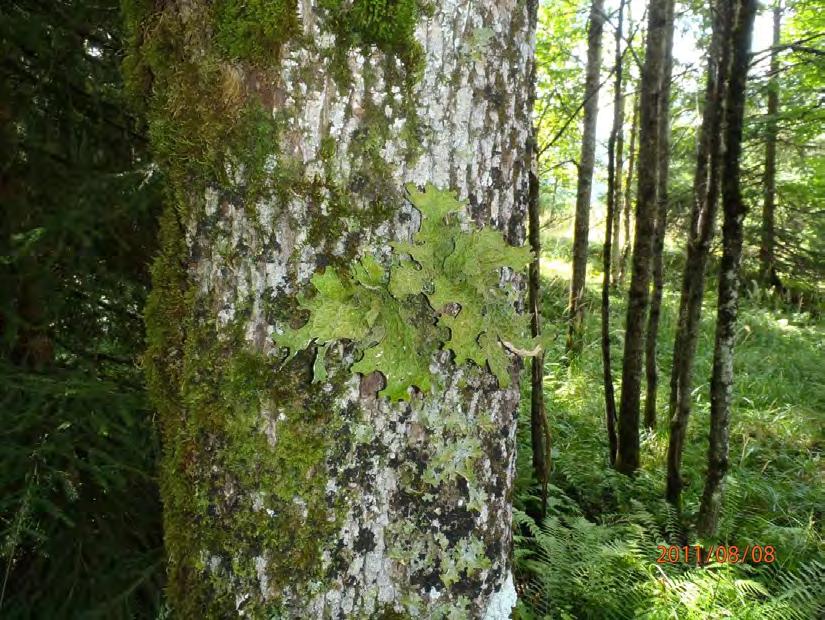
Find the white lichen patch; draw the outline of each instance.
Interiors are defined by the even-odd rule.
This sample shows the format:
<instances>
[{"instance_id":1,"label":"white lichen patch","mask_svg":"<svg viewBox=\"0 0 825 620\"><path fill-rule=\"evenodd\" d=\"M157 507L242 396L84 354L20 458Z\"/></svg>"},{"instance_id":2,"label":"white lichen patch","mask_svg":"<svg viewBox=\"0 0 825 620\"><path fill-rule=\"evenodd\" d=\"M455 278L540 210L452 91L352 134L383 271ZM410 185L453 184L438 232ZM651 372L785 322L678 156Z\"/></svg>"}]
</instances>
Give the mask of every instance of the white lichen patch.
<instances>
[{"instance_id":1,"label":"white lichen patch","mask_svg":"<svg viewBox=\"0 0 825 620\"><path fill-rule=\"evenodd\" d=\"M509 620L517 601L517 595L514 584L512 573L508 572L505 580L500 589L496 590L490 598L487 608L484 615L484 620Z\"/></svg>"}]
</instances>

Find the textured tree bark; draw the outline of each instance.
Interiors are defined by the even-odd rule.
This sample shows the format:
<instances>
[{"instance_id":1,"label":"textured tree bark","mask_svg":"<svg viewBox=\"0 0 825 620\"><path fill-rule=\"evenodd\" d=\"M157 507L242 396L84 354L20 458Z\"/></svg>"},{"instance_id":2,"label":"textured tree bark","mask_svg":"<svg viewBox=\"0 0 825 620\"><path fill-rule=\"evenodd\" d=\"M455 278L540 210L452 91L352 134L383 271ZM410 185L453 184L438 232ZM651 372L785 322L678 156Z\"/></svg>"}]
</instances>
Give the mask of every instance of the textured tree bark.
<instances>
[{"instance_id":1,"label":"textured tree bark","mask_svg":"<svg viewBox=\"0 0 825 620\"><path fill-rule=\"evenodd\" d=\"M693 368L698 339L705 284L705 272L711 244L715 231L718 204L722 127L729 72L731 17L729 3L721 1L716 6L714 23L709 50L704 110L697 143L697 164L694 178L692 210L680 299L680 305L674 347L669 403L670 427L667 460L666 499L680 509L683 483L681 476L681 463L686 432L691 409Z\"/></svg>"},{"instance_id":2,"label":"textured tree bark","mask_svg":"<svg viewBox=\"0 0 825 620\"><path fill-rule=\"evenodd\" d=\"M668 213L668 186L670 151L670 98L672 67L672 52L674 29L674 0L669 0L666 11L664 54L661 81L661 95L659 103L658 133L657 137L658 161L656 197L657 204L655 234L653 245L653 263L652 267L653 285L647 328L645 346L646 391L644 422L646 428L654 429L656 425L656 408L658 380L657 355L657 343L664 283L664 270L663 255Z\"/></svg>"},{"instance_id":3,"label":"textured tree bark","mask_svg":"<svg viewBox=\"0 0 825 620\"><path fill-rule=\"evenodd\" d=\"M624 229L624 242L621 252L618 283L620 287L624 281L628 259L630 254L631 242L631 217L633 213L632 205L633 193L633 176L636 164L635 160L637 151L636 146L636 142L638 130L639 108L639 93L637 92L633 99L632 120L631 124L629 148L627 177L625 187L623 215Z\"/></svg>"},{"instance_id":4,"label":"textured tree bark","mask_svg":"<svg viewBox=\"0 0 825 620\"><path fill-rule=\"evenodd\" d=\"M567 347L568 352L577 353L582 346L581 335L584 313L583 298L586 280L591 190L595 155L596 124L598 112L598 99L600 80L603 24L604 20L604 0L593 0L589 18L587 64L586 68L584 113L581 155L579 162L572 259L572 275L568 307L569 319L569 328Z\"/></svg>"},{"instance_id":5,"label":"textured tree bark","mask_svg":"<svg viewBox=\"0 0 825 620\"><path fill-rule=\"evenodd\" d=\"M656 211L656 189L658 170L658 120L667 15L668 0L651 0L648 9L648 27L645 60L641 78L637 200L631 276L628 298L620 406L618 422L618 446L616 468L623 473L632 473L639 467L639 419L641 379L644 347L644 327L648 307L651 263Z\"/></svg>"},{"instance_id":6,"label":"textured tree bark","mask_svg":"<svg viewBox=\"0 0 825 620\"><path fill-rule=\"evenodd\" d=\"M132 39L140 53L130 61L149 70L135 75L152 83L152 138L170 177L170 204L163 221L163 249L154 268L154 291L147 312L149 347L146 370L165 433L161 475L172 606L179 617L322 618L416 617L508 619L516 597L511 569L511 496L515 462L516 363L511 367L512 383L503 389L488 369L453 363L449 351L436 351L430 361L433 387L396 404L377 394L384 378L352 374L354 346L344 342L317 353L326 364L326 376L313 383L313 351L303 351L286 363L272 336L303 321L298 304L312 276L329 266L347 270L363 255L389 258L391 242L411 240L421 217L404 196L405 183L452 189L466 205L466 224L497 228L515 245L524 242L532 156L532 72L536 3L530 0L431 3L425 14L416 2L399 1L382 18L357 12L362 5L329 1L216 4L203 0L170 1L131 16Z\"/></svg>"},{"instance_id":7,"label":"textured tree bark","mask_svg":"<svg viewBox=\"0 0 825 620\"><path fill-rule=\"evenodd\" d=\"M608 141L608 181L605 232L603 251L603 278L601 302L601 341L605 403L605 416L608 439L609 459L611 466L615 463L617 447L615 394L611 366L610 335L610 294L611 274L614 273L612 259L614 250L618 250L618 218L616 212L616 206L621 199L621 160L622 144L621 140L624 117L622 89L623 66L621 45L625 2L621 0L619 7L615 37L615 71L613 108L614 112L612 129Z\"/></svg>"},{"instance_id":8,"label":"textured tree bark","mask_svg":"<svg viewBox=\"0 0 825 620\"><path fill-rule=\"evenodd\" d=\"M780 69L778 48L781 37L781 6L778 0L773 10L773 49L771 53L770 68L771 77L768 86L767 119L765 150L765 168L763 180L764 192L759 255L760 259L760 274L763 284L781 290L782 284L776 271L775 258L775 208L776 186L776 153L778 126L779 100L779 91L778 74Z\"/></svg>"},{"instance_id":9,"label":"textured tree bark","mask_svg":"<svg viewBox=\"0 0 825 620\"><path fill-rule=\"evenodd\" d=\"M732 32L731 66L725 118L722 188L722 204L724 217L722 234L723 252L720 264L714 356L710 390L711 410L707 473L698 518L698 531L706 537L715 534L721 509L728 458L730 405L732 392L735 334L738 307L739 275L743 238L743 225L746 209L741 196L740 179L740 161L746 86L753 23L756 11L756 0L730 0L737 17Z\"/></svg>"}]
</instances>

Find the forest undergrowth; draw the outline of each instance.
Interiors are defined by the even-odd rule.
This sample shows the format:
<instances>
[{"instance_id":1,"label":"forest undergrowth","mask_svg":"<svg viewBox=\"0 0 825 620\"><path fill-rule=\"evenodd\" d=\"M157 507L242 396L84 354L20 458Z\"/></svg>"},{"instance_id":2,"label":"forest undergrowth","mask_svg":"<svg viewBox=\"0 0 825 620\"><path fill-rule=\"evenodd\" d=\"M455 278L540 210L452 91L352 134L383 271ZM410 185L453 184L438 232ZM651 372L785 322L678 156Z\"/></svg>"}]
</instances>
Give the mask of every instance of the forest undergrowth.
<instances>
[{"instance_id":1,"label":"forest undergrowth","mask_svg":"<svg viewBox=\"0 0 825 620\"><path fill-rule=\"evenodd\" d=\"M720 527L714 540L700 540L694 532L706 460L715 299L715 274L709 274L693 393L694 413L690 421L683 467L686 483L682 516L664 499L669 367L678 305L678 282L666 282L659 351L660 384L657 428L643 432L641 469L633 479L616 472L608 462L598 318L600 272L591 273L588 279L585 345L580 357L566 364L563 338L569 244L550 235L543 258L543 308L546 354L544 386L547 411L552 437L552 460L546 517L537 519L541 493L531 480L529 424L521 423L519 432L515 562L521 595L516 618L663 618L811 619L825 614L825 533L822 522L825 499L823 450L825 425L825 323L806 312L797 312L751 285L742 301L736 353L735 391L730 434L730 466ZM625 297L616 291L611 298L611 342L614 378L619 376L625 311ZM694 545L723 545L749 549L746 563L714 562L697 565ZM755 545L774 550L774 562L753 562ZM680 548L678 562L659 562L662 545ZM522 420L529 419L529 398L522 398ZM688 545L689 561L684 563L684 545ZM669 259L678 263L680 254L674 251ZM679 274L676 266L665 273Z\"/></svg>"}]
</instances>

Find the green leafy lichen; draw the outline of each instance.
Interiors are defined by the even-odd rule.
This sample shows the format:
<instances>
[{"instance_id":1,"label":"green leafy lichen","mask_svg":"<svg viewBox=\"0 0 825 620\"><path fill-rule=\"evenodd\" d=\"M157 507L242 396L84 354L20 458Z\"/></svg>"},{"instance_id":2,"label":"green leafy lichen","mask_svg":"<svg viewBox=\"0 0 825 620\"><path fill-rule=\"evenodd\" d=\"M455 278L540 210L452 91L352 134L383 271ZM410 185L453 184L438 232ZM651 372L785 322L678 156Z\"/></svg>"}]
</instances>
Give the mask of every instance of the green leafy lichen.
<instances>
[{"instance_id":1,"label":"green leafy lichen","mask_svg":"<svg viewBox=\"0 0 825 620\"><path fill-rule=\"evenodd\" d=\"M440 345L454 353L457 365L471 360L480 366L487 364L503 387L509 385L509 360L501 344L507 342L522 346L528 341L526 317L516 312L514 295L500 286L502 268L520 270L530 261L529 249L508 246L499 232L489 229L463 231L457 214L463 207L450 193L428 186L423 193L410 186L407 194L422 216L421 226L412 242L392 243L394 251L388 270L371 255L364 256L350 271L328 268L312 277L313 294L299 298L300 307L309 313L307 321L298 329L287 328L275 338L277 344L290 350L290 357L314 344L320 346L315 365L315 380L324 379L323 356L329 343L347 339L358 344L363 356L352 367L351 371L366 374L379 370L387 380L380 394L394 400L406 399L412 386L427 392L431 379L429 365L432 352ZM427 319L420 319L423 306Z\"/></svg>"}]
</instances>

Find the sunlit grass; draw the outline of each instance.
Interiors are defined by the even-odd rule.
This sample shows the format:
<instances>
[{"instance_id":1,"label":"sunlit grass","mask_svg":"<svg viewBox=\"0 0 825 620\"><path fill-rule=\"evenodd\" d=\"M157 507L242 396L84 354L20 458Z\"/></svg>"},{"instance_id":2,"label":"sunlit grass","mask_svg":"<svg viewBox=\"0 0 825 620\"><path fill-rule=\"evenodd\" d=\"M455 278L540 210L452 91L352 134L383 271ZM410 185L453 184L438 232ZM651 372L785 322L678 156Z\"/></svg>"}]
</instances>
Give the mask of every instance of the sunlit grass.
<instances>
[{"instance_id":1,"label":"sunlit grass","mask_svg":"<svg viewBox=\"0 0 825 620\"><path fill-rule=\"evenodd\" d=\"M543 304L547 350L544 386L553 441L553 467L549 522L539 531L521 522L518 553L532 560L519 564L525 593L519 617L776 618L809 618L825 600L825 579L823 519L825 467L825 325L806 314L761 306L759 298L742 298L737 333L734 394L730 430L730 462L723 513L716 544L775 546L777 563L708 566L657 564L656 545L700 542L692 530L706 473L709 390L715 323L715 282L709 277L694 375L693 404L683 463L685 483L683 518L679 519L663 500L668 432L667 399L678 292L679 262L678 250L666 257L668 281L664 296L658 351L659 370L658 423L653 432L641 432L641 470L632 480L609 468L605 430L599 318L600 262L592 246L586 296L585 345L580 357L565 363L564 340L551 335L565 332L563 312L570 275L570 237L545 233L547 251L542 258ZM619 399L626 290L612 293L610 330L614 381ZM536 506L529 485L529 427L520 429L518 510ZM543 549L537 557L531 549Z\"/></svg>"}]
</instances>

